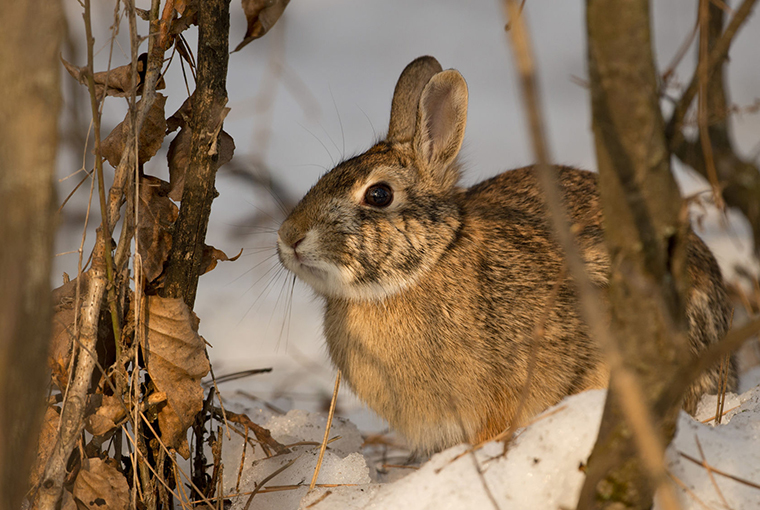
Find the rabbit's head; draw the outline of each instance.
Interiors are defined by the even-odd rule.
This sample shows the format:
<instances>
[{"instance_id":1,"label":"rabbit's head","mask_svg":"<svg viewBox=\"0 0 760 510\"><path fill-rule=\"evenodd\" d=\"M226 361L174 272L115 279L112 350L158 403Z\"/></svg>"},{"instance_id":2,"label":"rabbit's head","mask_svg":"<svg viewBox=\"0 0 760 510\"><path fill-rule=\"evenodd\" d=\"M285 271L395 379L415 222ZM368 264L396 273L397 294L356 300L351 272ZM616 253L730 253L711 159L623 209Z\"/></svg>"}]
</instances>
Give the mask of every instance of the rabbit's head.
<instances>
[{"instance_id":1,"label":"rabbit's head","mask_svg":"<svg viewBox=\"0 0 760 510\"><path fill-rule=\"evenodd\" d=\"M395 88L388 137L363 154L345 161L323 176L295 208L279 229L277 245L281 262L318 293L329 297L351 299L379 299L397 292L415 281L431 267L457 236L460 228L460 212L457 200L459 172L456 160L464 136L468 95L465 81L456 70L443 70L433 57L419 57L405 68Z\"/></svg>"}]
</instances>

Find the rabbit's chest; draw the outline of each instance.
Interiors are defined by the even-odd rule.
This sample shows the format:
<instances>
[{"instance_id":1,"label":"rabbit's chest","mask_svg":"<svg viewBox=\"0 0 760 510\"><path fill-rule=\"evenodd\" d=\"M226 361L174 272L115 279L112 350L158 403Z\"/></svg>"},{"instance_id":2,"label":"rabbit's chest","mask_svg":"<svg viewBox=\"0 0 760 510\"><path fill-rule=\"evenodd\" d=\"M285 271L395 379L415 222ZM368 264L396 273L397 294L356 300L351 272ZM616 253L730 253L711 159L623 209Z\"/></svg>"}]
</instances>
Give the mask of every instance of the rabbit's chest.
<instances>
[{"instance_id":1,"label":"rabbit's chest","mask_svg":"<svg viewBox=\"0 0 760 510\"><path fill-rule=\"evenodd\" d=\"M441 415L450 413L453 395L468 391L473 382L485 377L484 368L476 364L462 342L455 340L468 334L466 323L458 314L436 305L436 313L431 313L429 298L425 303L407 299L403 306L387 302L381 304L359 305L342 302L328 303L325 315L325 334L331 358L355 393L371 407L397 427L402 429L406 421L417 421L424 414L429 422L440 421Z\"/></svg>"}]
</instances>

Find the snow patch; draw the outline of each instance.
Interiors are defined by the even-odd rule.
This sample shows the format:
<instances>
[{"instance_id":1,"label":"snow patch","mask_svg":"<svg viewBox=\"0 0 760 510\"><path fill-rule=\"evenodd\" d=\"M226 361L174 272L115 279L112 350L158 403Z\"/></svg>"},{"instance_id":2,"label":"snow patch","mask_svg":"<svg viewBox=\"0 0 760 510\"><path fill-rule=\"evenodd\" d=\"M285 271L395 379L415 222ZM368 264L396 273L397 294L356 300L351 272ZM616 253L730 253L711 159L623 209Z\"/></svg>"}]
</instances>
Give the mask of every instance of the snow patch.
<instances>
[{"instance_id":1,"label":"snow patch","mask_svg":"<svg viewBox=\"0 0 760 510\"><path fill-rule=\"evenodd\" d=\"M361 452L362 438L355 426L346 420L335 419L330 437L342 436L328 447L318 479L318 484L331 484L307 492L318 455L318 445L291 446L291 453L267 458L258 450L246 460L238 491L251 491L268 476L289 463L288 467L266 483L265 489L254 497L250 509L264 508L315 510L339 509L352 510L368 509L427 510L498 508L503 510L575 508L585 476L582 470L593 447L601 420L607 390L596 390L569 397L540 415L517 435L506 454L502 443L490 443L473 452L468 445L459 445L435 455L418 469L392 483L372 483L367 462ZM677 435L665 453L668 469L688 490L679 488L683 509L723 508L723 498L731 508L760 508L760 490L714 473L716 489L706 469L686 458L684 454L701 461L698 440L707 463L712 467L756 484L760 481L760 386L740 395L729 394L724 409L734 408L724 416L720 425L705 424L682 412L679 418ZM285 444L308 441L317 443L322 440L326 419L325 415L292 410L288 415L271 417L265 425L277 440ZM242 443L233 440L225 445L225 488L235 487ZM715 416L716 397L705 397L700 405L700 420ZM248 500L248 496L233 498L233 509L242 509ZM298 486L295 490L267 492L272 486Z\"/></svg>"}]
</instances>

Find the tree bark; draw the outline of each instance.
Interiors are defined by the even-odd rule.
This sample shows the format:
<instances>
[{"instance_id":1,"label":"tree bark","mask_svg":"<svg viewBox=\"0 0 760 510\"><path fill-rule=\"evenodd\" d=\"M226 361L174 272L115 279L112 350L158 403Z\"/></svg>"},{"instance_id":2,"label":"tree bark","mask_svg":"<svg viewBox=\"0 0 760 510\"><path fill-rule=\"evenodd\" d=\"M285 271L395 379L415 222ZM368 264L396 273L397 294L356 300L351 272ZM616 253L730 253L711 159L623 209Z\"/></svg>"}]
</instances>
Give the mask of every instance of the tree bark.
<instances>
[{"instance_id":1,"label":"tree bark","mask_svg":"<svg viewBox=\"0 0 760 510\"><path fill-rule=\"evenodd\" d=\"M607 244L612 263L609 291L612 332L627 367L635 373L650 409L671 382L664 374L675 373L682 360L689 360L684 305L689 283L685 262L687 225L681 216L682 202L670 168L670 153L665 135L665 126L659 105L659 89L651 42L649 7L647 0L587 0L588 51L594 133ZM578 508L650 509L654 490L649 475L643 469L631 429L623 415L614 371L599 436L591 456ZM663 446L672 439L680 405L679 400L653 417Z\"/></svg>"},{"instance_id":2,"label":"tree bark","mask_svg":"<svg viewBox=\"0 0 760 510\"><path fill-rule=\"evenodd\" d=\"M229 0L201 0L198 15L199 30L197 87L193 95L191 126L192 133L190 161L185 180L179 215L176 222L163 296L173 298L182 297L192 310L194 304L199 276L203 270L201 266L204 243L212 202L216 194L214 185L219 156L214 150L218 144L227 98L226 83L229 49Z\"/></svg>"},{"instance_id":3,"label":"tree bark","mask_svg":"<svg viewBox=\"0 0 760 510\"><path fill-rule=\"evenodd\" d=\"M61 106L59 49L65 30L62 8L59 0L30 0L25 2L3 1L3 14L0 18L0 151L0 222L0 335L0 502L1 508L18 508L27 489L28 472L34 455L43 412L47 370L46 362L52 309L50 275L54 234L54 177L58 139L57 122Z\"/></svg>"}]
</instances>

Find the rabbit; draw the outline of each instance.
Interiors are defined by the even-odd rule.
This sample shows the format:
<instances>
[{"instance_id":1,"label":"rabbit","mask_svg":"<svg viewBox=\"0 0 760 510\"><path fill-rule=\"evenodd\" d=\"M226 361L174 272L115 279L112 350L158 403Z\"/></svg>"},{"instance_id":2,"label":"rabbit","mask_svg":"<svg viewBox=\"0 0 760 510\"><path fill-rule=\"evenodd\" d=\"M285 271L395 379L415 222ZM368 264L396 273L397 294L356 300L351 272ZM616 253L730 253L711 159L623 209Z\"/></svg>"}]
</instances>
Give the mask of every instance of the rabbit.
<instances>
[{"instance_id":1,"label":"rabbit","mask_svg":"<svg viewBox=\"0 0 760 510\"><path fill-rule=\"evenodd\" d=\"M511 426L526 383L530 357L535 354L532 382L521 412L522 423L566 396L608 384L609 368L580 316L572 283L565 277L562 250L554 239L534 167L510 170L466 189L459 186L460 166L457 158L465 131L468 97L467 83L456 69L443 70L437 60L425 55L405 67L394 90L388 136L361 155L344 161L320 178L280 226L276 246L281 263L324 298L324 334L331 359L358 397L404 436L414 451L431 453L462 442L479 443ZM729 327L730 307L717 262L702 241L692 232L689 262L694 284L687 308L691 345L695 353L723 337ZM609 279L610 260L603 241L602 217L596 174L567 167L557 167L558 178L587 270L594 283L604 289ZM717 390L720 376L716 368L694 383L683 405L692 414L702 393ZM545 317L544 331L531 355L534 332L542 313ZM729 389L736 385L736 369L730 366Z\"/></svg>"}]
</instances>

